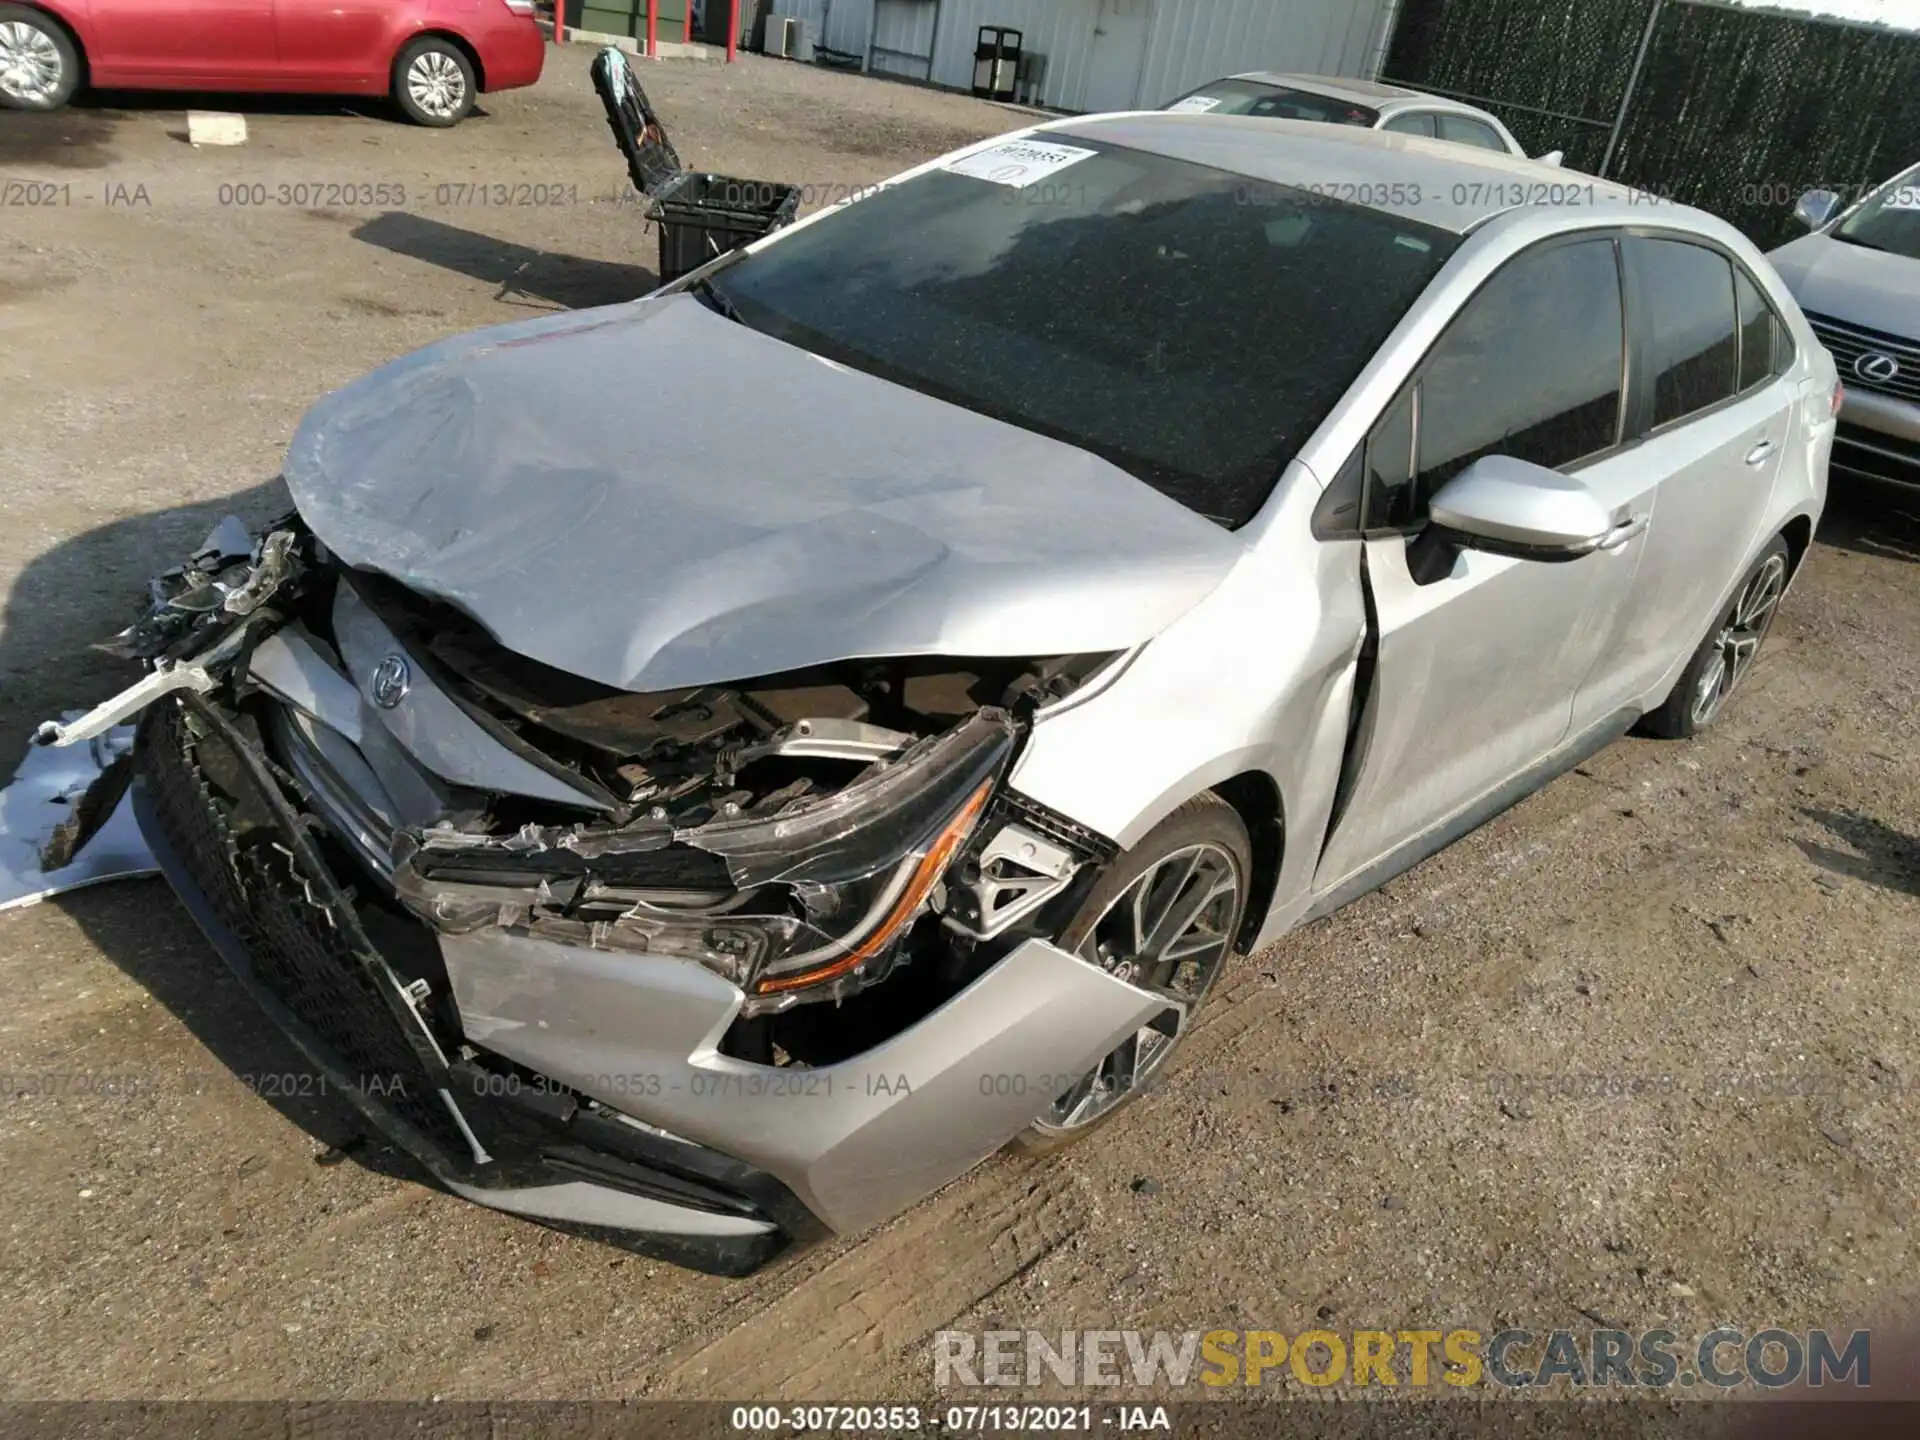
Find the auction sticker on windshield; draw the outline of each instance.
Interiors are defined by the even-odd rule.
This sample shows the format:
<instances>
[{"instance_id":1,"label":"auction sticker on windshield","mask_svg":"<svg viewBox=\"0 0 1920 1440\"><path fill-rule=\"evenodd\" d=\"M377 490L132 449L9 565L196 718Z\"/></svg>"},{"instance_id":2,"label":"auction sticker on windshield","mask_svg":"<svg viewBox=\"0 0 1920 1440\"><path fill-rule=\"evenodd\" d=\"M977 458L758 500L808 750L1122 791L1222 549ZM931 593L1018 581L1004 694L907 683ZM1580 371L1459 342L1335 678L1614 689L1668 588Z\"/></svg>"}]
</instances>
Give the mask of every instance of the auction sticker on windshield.
<instances>
[{"instance_id":1,"label":"auction sticker on windshield","mask_svg":"<svg viewBox=\"0 0 1920 1440\"><path fill-rule=\"evenodd\" d=\"M1221 98L1208 96L1190 96L1168 107L1168 113L1207 113L1219 107L1222 102Z\"/></svg>"},{"instance_id":2,"label":"auction sticker on windshield","mask_svg":"<svg viewBox=\"0 0 1920 1440\"><path fill-rule=\"evenodd\" d=\"M1036 140L1019 140L1001 144L954 161L945 167L949 172L968 176L1018 189L1030 186L1098 153L1084 148Z\"/></svg>"}]
</instances>

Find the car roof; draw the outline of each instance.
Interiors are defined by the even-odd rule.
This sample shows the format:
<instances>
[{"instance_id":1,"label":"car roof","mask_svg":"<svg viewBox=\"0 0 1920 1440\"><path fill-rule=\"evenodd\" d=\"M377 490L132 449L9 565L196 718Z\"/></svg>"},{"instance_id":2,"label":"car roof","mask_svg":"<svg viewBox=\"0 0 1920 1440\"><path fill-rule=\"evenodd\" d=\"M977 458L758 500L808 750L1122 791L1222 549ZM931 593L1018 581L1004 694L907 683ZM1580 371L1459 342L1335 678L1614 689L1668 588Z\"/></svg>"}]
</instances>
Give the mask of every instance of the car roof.
<instances>
[{"instance_id":1,"label":"car roof","mask_svg":"<svg viewBox=\"0 0 1920 1440\"><path fill-rule=\"evenodd\" d=\"M1603 211L1610 223L1675 224L1691 229L1717 226L1704 212L1652 198L1617 183L1495 151L1373 129L1301 121L1156 111L1077 117L1042 125L1042 132L1082 136L1217 169L1271 184L1302 187L1462 235L1517 204L1561 204L1570 210Z\"/></svg>"},{"instance_id":2,"label":"car roof","mask_svg":"<svg viewBox=\"0 0 1920 1440\"><path fill-rule=\"evenodd\" d=\"M1416 106L1428 107L1494 119L1488 112L1463 102L1393 84L1342 77L1276 72L1245 72L1227 78L1301 89L1342 101L1364 105L1387 113Z\"/></svg>"}]
</instances>

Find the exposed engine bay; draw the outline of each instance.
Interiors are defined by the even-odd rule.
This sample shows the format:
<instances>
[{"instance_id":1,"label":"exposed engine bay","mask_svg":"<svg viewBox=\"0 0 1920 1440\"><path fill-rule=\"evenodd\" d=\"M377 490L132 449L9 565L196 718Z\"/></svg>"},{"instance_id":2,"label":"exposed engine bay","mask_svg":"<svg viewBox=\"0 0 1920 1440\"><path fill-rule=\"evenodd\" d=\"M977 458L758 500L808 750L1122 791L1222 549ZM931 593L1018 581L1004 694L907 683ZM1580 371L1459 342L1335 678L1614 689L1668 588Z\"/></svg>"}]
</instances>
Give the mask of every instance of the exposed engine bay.
<instances>
[{"instance_id":1,"label":"exposed engine bay","mask_svg":"<svg viewBox=\"0 0 1920 1440\"><path fill-rule=\"evenodd\" d=\"M852 660L728 684L641 695L615 689L511 652L456 607L335 561L295 515L253 538L230 519L186 563L156 580L143 614L108 647L149 665L147 678L78 720L42 727L41 744L80 742L158 702L182 706L187 729L211 723L248 739L312 828L334 873L351 879L356 906L451 937L497 930L594 950L696 961L747 996L722 1049L761 1064L825 1063L857 1052L939 1006L1025 937L1056 935L1113 851L1108 841L1009 794L1002 785L1037 709L1066 698L1115 657ZM430 959L416 979L436 990ZM458 1016L441 1016L455 1041Z\"/></svg>"}]
</instances>

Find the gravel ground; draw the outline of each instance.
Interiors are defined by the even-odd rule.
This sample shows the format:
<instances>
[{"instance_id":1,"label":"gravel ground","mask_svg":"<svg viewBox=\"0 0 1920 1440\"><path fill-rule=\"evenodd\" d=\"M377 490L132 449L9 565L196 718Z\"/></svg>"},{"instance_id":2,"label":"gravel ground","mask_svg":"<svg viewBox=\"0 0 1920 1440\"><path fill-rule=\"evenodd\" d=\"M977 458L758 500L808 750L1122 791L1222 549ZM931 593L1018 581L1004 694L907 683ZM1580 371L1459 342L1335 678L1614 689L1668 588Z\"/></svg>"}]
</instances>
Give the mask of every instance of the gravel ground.
<instances>
[{"instance_id":1,"label":"gravel ground","mask_svg":"<svg viewBox=\"0 0 1920 1440\"><path fill-rule=\"evenodd\" d=\"M490 1213L432 1191L334 1102L266 1079L297 1069L158 882L127 883L0 918L0 1078L62 1071L126 1081L50 1097L14 1079L0 1098L0 1397L905 1397L926 1389L934 1329L1477 1326L1890 1326L1912 1310L1920 1089L1920 746L1920 523L1870 499L1843 504L1806 566L1750 687L1712 737L1691 745L1625 741L1390 887L1237 967L1166 1086L1088 1146L1044 1163L996 1159L870 1237L804 1252L743 1283L698 1276ZM622 300L650 288L653 250L574 49L556 54L540 87L487 99L485 116L442 134L313 101L250 106L245 148L193 151L174 103L120 97L46 118L0 114L0 178L51 183L54 203L0 213L0 685L0 753L16 754L38 718L110 692L124 676L84 646L118 626L138 588L231 508L257 521L285 502L271 478L298 417L324 390L437 337L547 309ZM758 60L732 67L672 62L643 71L685 158L706 168L802 183L814 204L1024 117L971 99Z\"/></svg>"}]
</instances>

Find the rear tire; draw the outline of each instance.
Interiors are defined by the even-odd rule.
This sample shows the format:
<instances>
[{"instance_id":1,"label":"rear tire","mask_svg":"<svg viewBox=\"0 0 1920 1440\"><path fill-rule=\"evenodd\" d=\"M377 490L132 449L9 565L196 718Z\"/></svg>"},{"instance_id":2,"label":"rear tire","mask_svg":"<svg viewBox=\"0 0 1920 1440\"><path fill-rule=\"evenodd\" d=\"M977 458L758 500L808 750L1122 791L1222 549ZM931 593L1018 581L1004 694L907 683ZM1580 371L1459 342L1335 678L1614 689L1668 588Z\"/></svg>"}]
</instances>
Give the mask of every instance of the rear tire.
<instances>
[{"instance_id":1,"label":"rear tire","mask_svg":"<svg viewBox=\"0 0 1920 1440\"><path fill-rule=\"evenodd\" d=\"M443 37L427 36L406 45L395 62L392 74L392 97L403 114L414 123L433 128L449 128L464 119L474 108L478 86L474 64L457 43Z\"/></svg>"},{"instance_id":2,"label":"rear tire","mask_svg":"<svg viewBox=\"0 0 1920 1440\"><path fill-rule=\"evenodd\" d=\"M1245 913L1252 875L1252 846L1239 812L1210 791L1190 799L1112 865L1055 943L1139 986L1178 997L1186 1012L1171 1034L1164 1028L1167 1016L1134 1035L1056 1102L1054 1110L1009 1142L1013 1150L1033 1156L1053 1153L1105 1124L1139 1096L1187 1034L1233 952ZM1145 945L1134 943L1142 927L1157 931L1156 921L1198 904L1191 921Z\"/></svg>"},{"instance_id":3,"label":"rear tire","mask_svg":"<svg viewBox=\"0 0 1920 1440\"><path fill-rule=\"evenodd\" d=\"M65 104L78 88L82 73L82 61L74 41L61 24L44 12L20 5L0 4L0 107L22 110L51 111Z\"/></svg>"},{"instance_id":4,"label":"rear tire","mask_svg":"<svg viewBox=\"0 0 1920 1440\"><path fill-rule=\"evenodd\" d=\"M1661 738L1687 738L1708 729L1720 716L1734 693L1747 677L1774 619L1790 574L1790 550L1784 538L1776 536L1744 577L1733 598L1695 654L1664 705L1644 717L1637 728L1645 734Z\"/></svg>"}]
</instances>

